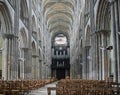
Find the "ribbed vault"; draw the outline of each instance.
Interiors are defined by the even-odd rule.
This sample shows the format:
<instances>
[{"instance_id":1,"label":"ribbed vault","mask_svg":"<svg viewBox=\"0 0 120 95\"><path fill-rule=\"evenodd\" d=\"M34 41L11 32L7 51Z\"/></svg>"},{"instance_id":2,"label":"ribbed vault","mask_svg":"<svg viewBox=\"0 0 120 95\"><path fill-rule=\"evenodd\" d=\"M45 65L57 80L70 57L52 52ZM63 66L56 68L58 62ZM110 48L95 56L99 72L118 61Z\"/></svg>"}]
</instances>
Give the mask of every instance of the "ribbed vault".
<instances>
[{"instance_id":1,"label":"ribbed vault","mask_svg":"<svg viewBox=\"0 0 120 95\"><path fill-rule=\"evenodd\" d=\"M43 0L44 10L44 15L46 18L47 25L49 29L49 32L53 33L51 34L62 32L62 33L66 32L69 36L69 34L71 30L71 26L72 26L74 11L73 13L75 0Z\"/></svg>"}]
</instances>

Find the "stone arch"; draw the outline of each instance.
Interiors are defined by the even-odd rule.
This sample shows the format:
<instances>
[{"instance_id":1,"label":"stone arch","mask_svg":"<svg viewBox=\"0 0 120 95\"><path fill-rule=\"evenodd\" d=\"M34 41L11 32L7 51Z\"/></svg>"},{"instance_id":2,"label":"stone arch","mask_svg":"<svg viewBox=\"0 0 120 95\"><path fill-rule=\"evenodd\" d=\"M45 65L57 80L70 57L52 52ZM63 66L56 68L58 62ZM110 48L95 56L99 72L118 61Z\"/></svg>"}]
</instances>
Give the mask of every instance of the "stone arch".
<instances>
[{"instance_id":1,"label":"stone arch","mask_svg":"<svg viewBox=\"0 0 120 95\"><path fill-rule=\"evenodd\" d=\"M106 71L107 65L105 65L107 61L108 62L109 62L110 65L111 63L110 64L111 60L110 55L111 55L109 51L109 53L104 51L101 51L103 50L99 48L101 47L106 48L107 46L111 44L111 19L110 7L110 3L108 1L104 0L99 0L97 10L95 11L97 11L95 19L96 27L95 40L94 44L95 42L95 54L94 56L96 57L95 62L97 67L96 71L100 73L96 73L96 76L98 76L97 79L105 79L106 75ZM109 68L112 70L111 64L110 66L109 64ZM104 72L101 72L102 71Z\"/></svg>"},{"instance_id":2,"label":"stone arch","mask_svg":"<svg viewBox=\"0 0 120 95\"><path fill-rule=\"evenodd\" d=\"M95 16L96 20L95 23L96 21L96 34L97 32L96 37L97 35L96 40L98 39L99 41L98 42L99 46L102 46L107 47L105 46L110 45L111 33L111 20L110 7L110 3L105 0L100 0L98 4L96 18ZM104 40L102 44L102 39L101 38L102 36Z\"/></svg>"},{"instance_id":3,"label":"stone arch","mask_svg":"<svg viewBox=\"0 0 120 95\"><path fill-rule=\"evenodd\" d=\"M97 10L96 21L96 30L110 30L110 18L111 20L110 11L110 6L109 8L110 4L110 3L105 0L100 0L99 3Z\"/></svg>"},{"instance_id":4,"label":"stone arch","mask_svg":"<svg viewBox=\"0 0 120 95\"><path fill-rule=\"evenodd\" d=\"M50 5L56 4L54 3L57 1L51 0L44 0L43 3L44 6L47 7ZM75 5L75 1L74 0L68 1L70 0L66 0L63 2L69 6L74 6ZM56 0L58 1L60 0ZM48 4L49 4L49 5L48 6Z\"/></svg>"},{"instance_id":5,"label":"stone arch","mask_svg":"<svg viewBox=\"0 0 120 95\"><path fill-rule=\"evenodd\" d=\"M12 59L8 57L11 56L12 48L12 44L8 45L8 43L11 43L11 40L9 40L10 36L12 36L13 32L12 29L13 31L12 24L13 26L12 18L10 10L6 4L5 2L0 1L0 42L2 42L1 45L1 50L0 48L1 56L1 64L2 66L0 66L1 67L2 67L1 69L2 72L0 72L1 76L0 77L4 77L4 79L7 79L11 77L10 74L12 74L8 72L10 72L9 66L7 69L6 66L8 66L8 64L12 62Z\"/></svg>"},{"instance_id":6,"label":"stone arch","mask_svg":"<svg viewBox=\"0 0 120 95\"><path fill-rule=\"evenodd\" d=\"M18 78L22 78L23 80L26 76L25 77L26 71L28 69L25 69L27 64L27 59L26 55L27 57L26 53L27 55L28 41L27 34L25 28L21 28L18 36L19 38L18 46L19 48L19 55L18 62L19 60L18 71Z\"/></svg>"},{"instance_id":7,"label":"stone arch","mask_svg":"<svg viewBox=\"0 0 120 95\"><path fill-rule=\"evenodd\" d=\"M58 13L57 14L61 13L60 14L65 14L69 17L67 18L71 18L69 19L73 20L72 16L73 12L73 10L71 8L64 4L62 4L63 8L63 9L60 10L60 8L57 9L56 7L55 9L57 10L53 10L56 12L51 11L52 7L53 8L57 6L58 7L59 5L60 4L56 4L50 7L45 11L45 15L48 21L49 17L50 17L55 14ZM68 11L65 11L66 8ZM57 12L57 11L58 11L59 12ZM62 11L63 12L61 12L61 11ZM66 14L66 13L67 13L68 14ZM56 6L55 6L55 5L56 5Z\"/></svg>"},{"instance_id":8,"label":"stone arch","mask_svg":"<svg viewBox=\"0 0 120 95\"><path fill-rule=\"evenodd\" d=\"M8 33L10 33L8 34L12 33L12 18L9 10L5 3L4 4L1 0L0 2L0 6L1 4L0 9L0 28L2 28L3 25L4 29L4 30L1 29L1 33L3 37L3 34Z\"/></svg>"}]
</instances>

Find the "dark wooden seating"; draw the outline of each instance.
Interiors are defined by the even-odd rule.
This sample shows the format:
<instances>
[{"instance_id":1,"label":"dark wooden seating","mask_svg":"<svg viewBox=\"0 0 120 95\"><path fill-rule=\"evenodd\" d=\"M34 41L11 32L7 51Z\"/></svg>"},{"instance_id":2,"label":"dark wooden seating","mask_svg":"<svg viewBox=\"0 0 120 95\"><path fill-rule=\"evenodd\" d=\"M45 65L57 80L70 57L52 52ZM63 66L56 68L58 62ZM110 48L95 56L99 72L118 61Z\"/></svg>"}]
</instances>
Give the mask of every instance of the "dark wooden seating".
<instances>
[{"instance_id":1,"label":"dark wooden seating","mask_svg":"<svg viewBox=\"0 0 120 95\"><path fill-rule=\"evenodd\" d=\"M120 95L120 84L115 82L109 82L97 80L88 80L68 79L67 80L65 79L61 80L60 80L56 86L56 95Z\"/></svg>"},{"instance_id":2,"label":"dark wooden seating","mask_svg":"<svg viewBox=\"0 0 120 95\"><path fill-rule=\"evenodd\" d=\"M28 93L33 90L37 89L45 85L46 84L50 83L56 80L49 80L51 79L45 80L41 80L43 79L39 80L0 80L0 95L24 95L24 93Z\"/></svg>"}]
</instances>

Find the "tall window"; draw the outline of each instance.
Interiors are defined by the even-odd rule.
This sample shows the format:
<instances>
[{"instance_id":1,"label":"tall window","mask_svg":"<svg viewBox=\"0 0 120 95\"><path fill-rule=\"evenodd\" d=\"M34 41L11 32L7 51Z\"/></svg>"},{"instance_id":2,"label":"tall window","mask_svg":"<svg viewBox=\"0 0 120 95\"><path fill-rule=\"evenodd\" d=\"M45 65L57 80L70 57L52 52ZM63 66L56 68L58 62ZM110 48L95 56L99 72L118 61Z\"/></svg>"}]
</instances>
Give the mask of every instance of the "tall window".
<instances>
[{"instance_id":1,"label":"tall window","mask_svg":"<svg viewBox=\"0 0 120 95\"><path fill-rule=\"evenodd\" d=\"M55 43L53 44L58 45L67 45L67 40L66 36L62 35L64 34L60 34L56 36L55 39Z\"/></svg>"}]
</instances>

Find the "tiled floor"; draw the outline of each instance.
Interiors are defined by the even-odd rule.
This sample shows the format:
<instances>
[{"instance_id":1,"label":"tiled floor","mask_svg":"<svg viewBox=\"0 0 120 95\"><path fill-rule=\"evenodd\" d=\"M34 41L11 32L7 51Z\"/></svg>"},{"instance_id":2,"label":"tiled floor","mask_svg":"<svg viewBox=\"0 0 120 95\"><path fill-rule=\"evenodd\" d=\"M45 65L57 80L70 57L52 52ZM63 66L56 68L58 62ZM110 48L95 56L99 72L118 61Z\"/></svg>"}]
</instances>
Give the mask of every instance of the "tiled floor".
<instances>
[{"instance_id":1,"label":"tiled floor","mask_svg":"<svg viewBox=\"0 0 120 95\"><path fill-rule=\"evenodd\" d=\"M29 94L27 95L48 95L47 92L47 87L56 87L57 82L56 82L46 85L43 87L37 90L33 91ZM51 95L56 95L56 91L51 91Z\"/></svg>"}]
</instances>

